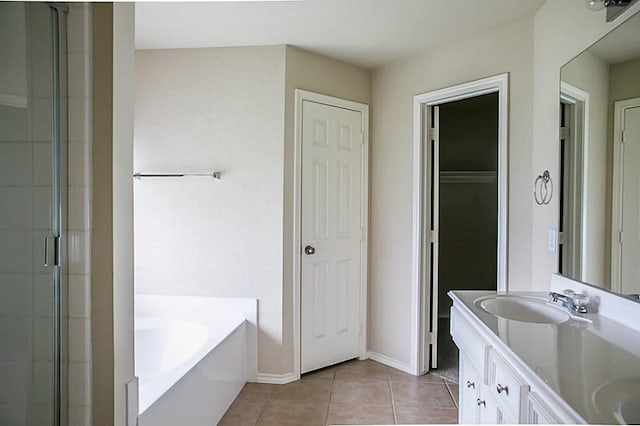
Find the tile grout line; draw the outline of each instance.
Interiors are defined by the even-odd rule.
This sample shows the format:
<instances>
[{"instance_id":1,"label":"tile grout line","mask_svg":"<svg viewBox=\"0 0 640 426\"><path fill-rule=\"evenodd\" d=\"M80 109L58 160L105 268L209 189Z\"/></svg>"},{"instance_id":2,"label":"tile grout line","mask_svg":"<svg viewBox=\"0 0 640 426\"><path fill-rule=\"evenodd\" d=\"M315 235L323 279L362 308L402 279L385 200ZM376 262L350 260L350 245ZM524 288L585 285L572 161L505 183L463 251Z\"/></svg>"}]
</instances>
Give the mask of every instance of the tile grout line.
<instances>
[{"instance_id":1,"label":"tile grout line","mask_svg":"<svg viewBox=\"0 0 640 426\"><path fill-rule=\"evenodd\" d=\"M267 404L271 399L271 394L270 397L264 400L262 407L256 419L255 424L256 425L258 425L260 421L260 419L262 415L263 414Z\"/></svg>"},{"instance_id":2,"label":"tile grout line","mask_svg":"<svg viewBox=\"0 0 640 426\"><path fill-rule=\"evenodd\" d=\"M337 368L335 369L333 373L332 379L331 390L329 396L329 400L325 416L325 420L324 425L328 426L328 417L330 410L332 398L333 391L335 383L335 378L337 370Z\"/></svg>"},{"instance_id":3,"label":"tile grout line","mask_svg":"<svg viewBox=\"0 0 640 426\"><path fill-rule=\"evenodd\" d=\"M387 370L387 379L389 387L390 392L391 400L392 411L394 424L398 424L397 421L395 403L394 399L393 388L391 384L391 378L389 373Z\"/></svg>"},{"instance_id":4,"label":"tile grout line","mask_svg":"<svg viewBox=\"0 0 640 426\"><path fill-rule=\"evenodd\" d=\"M453 394L453 392L451 389L447 380L444 380L445 385L448 392L453 401L454 405L457 408L455 409L459 409L457 401Z\"/></svg>"}]
</instances>

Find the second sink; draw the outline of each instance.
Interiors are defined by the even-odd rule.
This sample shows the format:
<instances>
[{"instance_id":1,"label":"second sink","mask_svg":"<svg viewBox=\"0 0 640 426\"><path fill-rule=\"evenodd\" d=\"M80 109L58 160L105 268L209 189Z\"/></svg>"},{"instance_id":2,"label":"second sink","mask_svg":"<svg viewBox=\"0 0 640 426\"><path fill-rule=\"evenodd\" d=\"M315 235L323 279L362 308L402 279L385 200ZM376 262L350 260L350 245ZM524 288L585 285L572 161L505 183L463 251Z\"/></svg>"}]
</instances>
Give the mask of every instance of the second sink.
<instances>
[{"instance_id":1,"label":"second sink","mask_svg":"<svg viewBox=\"0 0 640 426\"><path fill-rule=\"evenodd\" d=\"M546 324L559 324L568 321L571 317L568 313L549 303L544 299L526 296L504 295L493 295L476 299L474 303L483 310L495 316L522 322Z\"/></svg>"}]
</instances>

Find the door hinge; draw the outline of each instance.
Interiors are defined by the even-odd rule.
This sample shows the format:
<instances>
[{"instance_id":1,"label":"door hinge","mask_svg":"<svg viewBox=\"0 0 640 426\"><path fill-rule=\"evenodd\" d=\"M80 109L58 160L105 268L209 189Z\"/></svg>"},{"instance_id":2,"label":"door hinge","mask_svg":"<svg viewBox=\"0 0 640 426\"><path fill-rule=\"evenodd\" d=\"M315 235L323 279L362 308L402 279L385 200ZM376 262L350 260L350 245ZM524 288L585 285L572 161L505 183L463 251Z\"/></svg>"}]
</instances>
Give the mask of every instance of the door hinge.
<instances>
[{"instance_id":1,"label":"door hinge","mask_svg":"<svg viewBox=\"0 0 640 426\"><path fill-rule=\"evenodd\" d=\"M428 231L428 235L429 243L436 243L437 241L437 231L433 230L429 230L431 231Z\"/></svg>"},{"instance_id":2,"label":"door hinge","mask_svg":"<svg viewBox=\"0 0 640 426\"><path fill-rule=\"evenodd\" d=\"M569 128L565 127L561 127L560 130L560 139L564 140L568 138L570 134Z\"/></svg>"},{"instance_id":3,"label":"door hinge","mask_svg":"<svg viewBox=\"0 0 640 426\"><path fill-rule=\"evenodd\" d=\"M623 231L621 231L623 230L619 231L619 240L620 244L623 244L624 241L623 236Z\"/></svg>"},{"instance_id":4,"label":"door hinge","mask_svg":"<svg viewBox=\"0 0 640 426\"><path fill-rule=\"evenodd\" d=\"M437 135L436 134L436 129L434 128L428 128L427 135L428 133L428 139L432 141L434 141L435 140Z\"/></svg>"},{"instance_id":5,"label":"door hinge","mask_svg":"<svg viewBox=\"0 0 640 426\"><path fill-rule=\"evenodd\" d=\"M365 239L365 230L364 228L360 228L360 239L361 241Z\"/></svg>"},{"instance_id":6,"label":"door hinge","mask_svg":"<svg viewBox=\"0 0 640 426\"><path fill-rule=\"evenodd\" d=\"M621 142L624 143L625 143L625 130L623 129L621 133Z\"/></svg>"},{"instance_id":7,"label":"door hinge","mask_svg":"<svg viewBox=\"0 0 640 426\"><path fill-rule=\"evenodd\" d=\"M558 232L558 244L561 245L565 244L565 233L563 232Z\"/></svg>"},{"instance_id":8,"label":"door hinge","mask_svg":"<svg viewBox=\"0 0 640 426\"><path fill-rule=\"evenodd\" d=\"M434 334L431 332L430 332L426 334L426 341L427 345L430 345L434 343L433 341L434 339Z\"/></svg>"}]
</instances>

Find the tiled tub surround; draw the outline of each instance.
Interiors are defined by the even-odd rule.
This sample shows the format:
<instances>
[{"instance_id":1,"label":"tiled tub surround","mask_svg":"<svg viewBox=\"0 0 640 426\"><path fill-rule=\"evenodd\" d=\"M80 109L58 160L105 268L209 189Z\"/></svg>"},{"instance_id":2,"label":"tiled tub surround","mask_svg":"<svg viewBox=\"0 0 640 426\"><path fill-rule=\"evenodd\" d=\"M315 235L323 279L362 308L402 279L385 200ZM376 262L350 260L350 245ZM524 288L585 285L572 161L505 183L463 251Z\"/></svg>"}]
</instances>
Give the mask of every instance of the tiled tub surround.
<instances>
[{"instance_id":1,"label":"tiled tub surround","mask_svg":"<svg viewBox=\"0 0 640 426\"><path fill-rule=\"evenodd\" d=\"M91 425L91 321L90 316L91 278L90 261L91 239L91 98L91 5L87 3L69 3L67 22L68 38L68 186L67 230L68 245L68 371L68 416L69 426L84 426Z\"/></svg>"},{"instance_id":2,"label":"tiled tub surround","mask_svg":"<svg viewBox=\"0 0 640 426\"><path fill-rule=\"evenodd\" d=\"M416 377L370 360L354 360L303 375L301 380L284 385L247 383L220 422L219 426L256 425L300 425L367 424L401 424L456 423L458 386L432 374Z\"/></svg>"},{"instance_id":3,"label":"tiled tub surround","mask_svg":"<svg viewBox=\"0 0 640 426\"><path fill-rule=\"evenodd\" d=\"M456 318L466 319L488 343L492 350L496 348L525 379L531 387L531 392L543 393L551 398L550 404L562 412L560 419L572 423L618 423L617 419L594 402L596 393L601 386L616 382L635 383L637 388L635 396L625 392L634 402L640 398L640 331L630 328L603 315L592 313L582 315L590 321L569 321L559 324L537 324L499 318L486 312L474 303L478 298L490 295L496 292L466 291L454 291L449 294L454 301L452 327L452 333L456 339ZM607 302L603 292L590 288L592 296L596 291L600 293L600 303L606 306ZM538 296L545 298L548 293L512 293ZM640 304L627 306L638 311ZM563 288L580 289L569 285ZM528 420L521 416L519 422ZM613 298L621 298L615 295L608 295ZM471 354L474 358L482 354Z\"/></svg>"}]
</instances>

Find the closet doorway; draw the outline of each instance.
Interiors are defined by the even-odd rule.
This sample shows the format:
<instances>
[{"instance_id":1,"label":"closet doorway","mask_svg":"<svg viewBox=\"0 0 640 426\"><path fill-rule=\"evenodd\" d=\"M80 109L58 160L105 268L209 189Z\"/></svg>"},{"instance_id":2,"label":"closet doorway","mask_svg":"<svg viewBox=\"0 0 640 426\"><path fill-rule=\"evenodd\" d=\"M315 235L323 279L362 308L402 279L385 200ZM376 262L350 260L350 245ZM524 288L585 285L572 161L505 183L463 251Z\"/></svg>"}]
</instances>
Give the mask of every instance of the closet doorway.
<instances>
[{"instance_id":1,"label":"closet doorway","mask_svg":"<svg viewBox=\"0 0 640 426\"><path fill-rule=\"evenodd\" d=\"M503 75L425 94L416 97L416 132L414 188L414 251L414 275L418 299L416 374L426 373L430 368L439 370L442 375L457 381L458 352L449 335L449 322L451 302L447 294L450 290L505 290L506 262L506 122L507 76Z\"/></svg>"}]
</instances>

